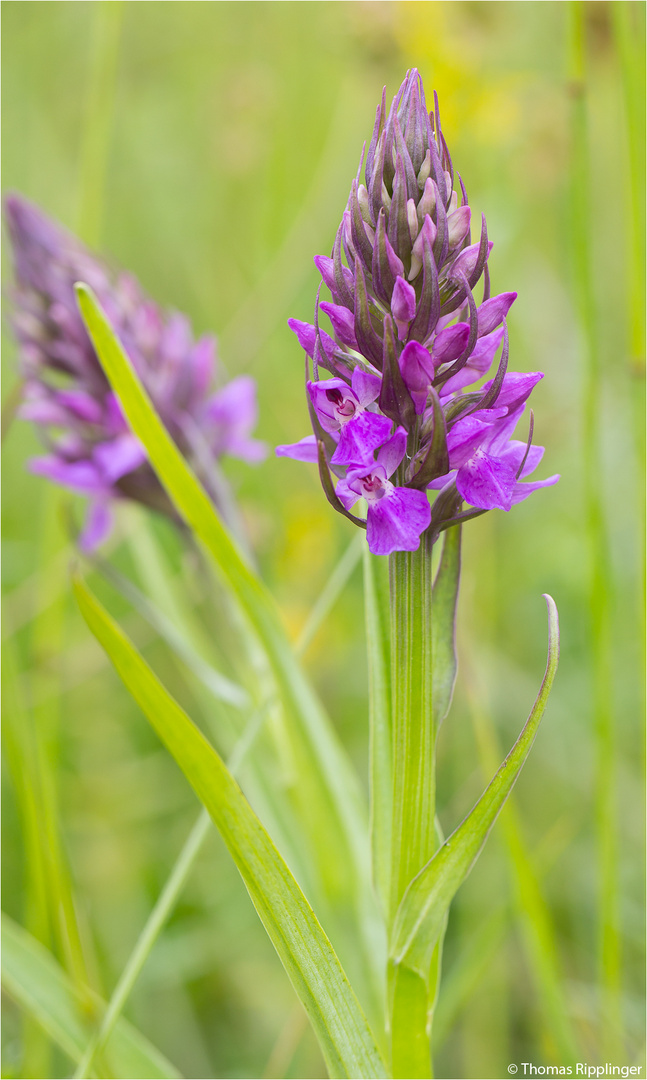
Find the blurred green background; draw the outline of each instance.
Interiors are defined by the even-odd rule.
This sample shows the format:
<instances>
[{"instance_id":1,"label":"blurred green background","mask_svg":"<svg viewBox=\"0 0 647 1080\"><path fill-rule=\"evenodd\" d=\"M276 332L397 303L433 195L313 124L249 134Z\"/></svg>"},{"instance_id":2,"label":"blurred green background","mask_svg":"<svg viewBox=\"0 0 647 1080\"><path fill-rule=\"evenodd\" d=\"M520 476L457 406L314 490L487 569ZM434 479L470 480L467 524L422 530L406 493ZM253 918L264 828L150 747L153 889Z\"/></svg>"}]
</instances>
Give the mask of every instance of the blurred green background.
<instances>
[{"instance_id":1,"label":"blurred green background","mask_svg":"<svg viewBox=\"0 0 647 1080\"><path fill-rule=\"evenodd\" d=\"M271 445L300 438L308 429L300 351L285 320L311 318L318 280L311 256L329 252L383 84L390 97L413 64L439 94L445 134L475 211L488 214L493 291L519 290L510 318L511 368L547 373L534 395L535 441L547 447L541 475L561 472L562 481L506 514L493 512L467 526L459 635L459 688L439 745L440 808L445 830L458 823L482 787L491 739L507 750L529 710L544 667L546 590L556 598L562 619L562 663L545 722L507 815L454 904L448 934L435 1070L440 1077L500 1077L510 1062L564 1063L558 1016L564 1016L582 1061L641 1064L643 1020L643 806L642 637L644 181L644 5L640 3L483 2L11 3L3 3L4 186L29 196L116 264L134 271L157 302L188 312L197 331L216 330L224 372L253 372L259 384L260 434ZM34 853L47 841L33 818L32 783L49 792L72 875L87 966L95 989L109 996L196 814L195 799L88 634L68 594L67 496L24 471L38 440L26 424L14 421L15 351L5 325L4 557L7 700L4 802L4 908L59 955L48 892ZM322 1077L322 1062L295 997L222 843L210 838L125 1010L186 1077ZM262 467L229 466L261 567L295 636L354 532L326 503L313 468L270 456ZM361 573L357 570L307 652L306 663L365 781L367 712ZM69 1076L70 1063L11 1002L4 1013L4 1076ZM193 705L184 675L139 617L112 595L109 602L180 699ZM138 525L126 507L110 555L128 570L122 539ZM183 557L169 526L155 529L178 571Z\"/></svg>"}]
</instances>

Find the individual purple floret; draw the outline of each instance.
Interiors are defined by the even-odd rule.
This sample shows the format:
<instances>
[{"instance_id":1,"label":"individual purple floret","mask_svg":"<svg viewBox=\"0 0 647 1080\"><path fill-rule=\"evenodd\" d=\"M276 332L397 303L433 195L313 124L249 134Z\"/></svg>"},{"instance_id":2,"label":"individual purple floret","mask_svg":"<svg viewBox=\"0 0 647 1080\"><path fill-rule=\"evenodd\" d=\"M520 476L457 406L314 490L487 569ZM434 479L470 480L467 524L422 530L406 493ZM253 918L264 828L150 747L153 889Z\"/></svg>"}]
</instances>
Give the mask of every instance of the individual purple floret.
<instances>
[{"instance_id":1,"label":"individual purple floret","mask_svg":"<svg viewBox=\"0 0 647 1080\"><path fill-rule=\"evenodd\" d=\"M386 555L395 550L417 550L421 533L429 526L431 518L431 507L424 492L405 487L395 487L389 480L403 459L407 444L407 431L402 427L398 427L395 433L380 449L374 462L348 467L345 479L341 479L337 485L336 494L347 511L362 497L367 501L367 538L371 551L378 555Z\"/></svg>"},{"instance_id":2,"label":"individual purple floret","mask_svg":"<svg viewBox=\"0 0 647 1080\"><path fill-rule=\"evenodd\" d=\"M91 499L80 541L83 550L92 550L106 538L112 526L112 507L116 499L129 498L171 515L172 507L135 436L131 433L107 381L79 313L73 285L82 280L94 290L167 428L217 504L223 490L217 459L226 453L255 464L265 456L265 445L250 437L257 420L256 387L251 376L239 376L214 393L211 388L216 361L214 336L207 335L195 342L188 319L177 312L162 313L129 274L114 274L71 235L24 198L14 194L6 199L5 210L15 263L13 327L18 343L25 392L19 415L37 424L49 453L30 462L30 470Z\"/></svg>"},{"instance_id":3,"label":"individual purple floret","mask_svg":"<svg viewBox=\"0 0 647 1080\"><path fill-rule=\"evenodd\" d=\"M556 483L558 476L532 483L521 483L540 461L542 449L528 443L510 438L540 374L508 373L507 313L517 297L513 291L490 296L488 261L492 246L483 216L478 241L471 243L471 212L463 182L454 169L441 128L437 101L428 115L420 75L409 71L388 112L384 91L370 143L364 150L330 257L318 256L314 260L332 300L316 302L314 325L290 319L290 324L314 369L307 386L313 435L276 449L279 455L318 463L324 490L333 507L367 529L370 550L377 555L418 548L421 534L431 528L432 541L446 527L493 508L508 510L537 488ZM350 508L362 496L368 507L366 521L351 515ZM468 393L491 369L500 350L494 378ZM473 291L482 278L483 296L478 306ZM331 325L331 334L319 326L325 315ZM427 492L439 491L430 507ZM321 378L321 368L333 378Z\"/></svg>"}]
</instances>

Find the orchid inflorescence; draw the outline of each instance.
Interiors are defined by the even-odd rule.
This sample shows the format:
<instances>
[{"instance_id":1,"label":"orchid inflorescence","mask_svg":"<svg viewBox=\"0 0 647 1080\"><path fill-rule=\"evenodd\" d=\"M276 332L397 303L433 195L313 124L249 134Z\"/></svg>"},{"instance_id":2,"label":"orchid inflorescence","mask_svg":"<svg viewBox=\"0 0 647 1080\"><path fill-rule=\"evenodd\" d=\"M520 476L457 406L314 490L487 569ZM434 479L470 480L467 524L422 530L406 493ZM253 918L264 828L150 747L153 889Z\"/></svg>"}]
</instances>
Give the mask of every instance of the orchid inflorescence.
<instances>
[{"instance_id":1,"label":"orchid inflorescence","mask_svg":"<svg viewBox=\"0 0 647 1080\"><path fill-rule=\"evenodd\" d=\"M532 417L527 441L511 439L533 388L543 374L508 372L508 339L505 318L517 294L509 291L490 297L488 262L491 247L483 215L479 242L471 243L471 212L463 182L455 170L441 129L437 96L434 111L428 114L421 79L415 68L408 73L387 114L385 92L378 108L371 141L362 158L330 257L317 256L314 260L333 302L316 300L314 325L292 319L288 322L306 353L306 383L313 434L296 443L277 447L278 455L318 463L325 494L336 509L367 530L368 547L375 554L417 550L421 534L430 528L434 536L449 526L494 508L508 510L535 490L556 483L557 474L541 481L523 482L540 462L544 448L532 445ZM501 347L497 373L479 389L464 392L488 373ZM349 512L362 496L368 505L366 521ZM483 276L483 301L477 306L473 291ZM332 336L318 325L321 312L331 321ZM430 506L427 490L439 492ZM320 379L321 367L333 377ZM363 162L365 183L359 182Z\"/></svg>"},{"instance_id":2,"label":"orchid inflorescence","mask_svg":"<svg viewBox=\"0 0 647 1080\"><path fill-rule=\"evenodd\" d=\"M223 485L217 471L218 458L225 453L255 463L265 457L265 446L249 436L257 420L256 387L251 376L240 375L215 392L209 391L216 365L216 340L211 334L194 341L189 320L179 312L163 313L145 294L134 277L126 273L114 274L80 242L25 199L14 194L5 201L6 214L15 262L14 310L12 321L19 347L25 397L19 415L36 423L50 453L30 460L31 471L90 498L89 509L79 543L83 550L92 550L106 538L112 526L112 506L115 500L127 498L172 515L173 510L139 440L132 434L100 364L77 307L74 284L83 280L95 290L167 429L200 476L215 503L222 499Z\"/></svg>"}]
</instances>

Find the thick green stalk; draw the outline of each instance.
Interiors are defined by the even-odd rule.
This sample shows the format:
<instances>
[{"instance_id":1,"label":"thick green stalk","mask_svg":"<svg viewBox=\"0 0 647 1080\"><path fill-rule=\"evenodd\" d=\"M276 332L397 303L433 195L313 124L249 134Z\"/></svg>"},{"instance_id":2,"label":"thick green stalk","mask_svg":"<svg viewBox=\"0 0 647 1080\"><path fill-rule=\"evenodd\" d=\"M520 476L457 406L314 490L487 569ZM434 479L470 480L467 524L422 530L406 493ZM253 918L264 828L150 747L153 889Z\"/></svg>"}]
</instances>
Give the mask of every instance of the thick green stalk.
<instances>
[{"instance_id":1,"label":"thick green stalk","mask_svg":"<svg viewBox=\"0 0 647 1080\"><path fill-rule=\"evenodd\" d=\"M392 925L401 900L411 880L433 856L435 848L435 728L432 701L432 546L425 535L416 552L395 552L390 557L392 729L392 813L391 826L390 921ZM419 975L399 964L389 968L389 997L393 1077L431 1077L431 1060L428 1027L428 986Z\"/></svg>"},{"instance_id":2,"label":"thick green stalk","mask_svg":"<svg viewBox=\"0 0 647 1080\"><path fill-rule=\"evenodd\" d=\"M438 729L449 709L456 675L455 620L460 571L461 527L446 531L438 572L432 588L432 544L427 534L416 553L399 552L390 557L391 611L392 812L391 830L390 935L403 896L412 880L432 858L442 839L435 818L435 746ZM440 977L445 918L426 971L414 970L406 961L389 963L388 980L392 1075L397 1078L419 1078L432 1076L430 1039Z\"/></svg>"},{"instance_id":3,"label":"thick green stalk","mask_svg":"<svg viewBox=\"0 0 647 1080\"><path fill-rule=\"evenodd\" d=\"M431 568L432 550L427 537L423 537L417 552L396 552L390 556L392 714L393 730L393 800L391 854L391 921L410 881L433 856L435 848L435 772L434 761L435 731L432 701L432 649L431 616L432 582Z\"/></svg>"},{"instance_id":4,"label":"thick green stalk","mask_svg":"<svg viewBox=\"0 0 647 1080\"><path fill-rule=\"evenodd\" d=\"M373 881L384 914L388 913L390 902L390 876L392 805L392 751L390 637L390 626L388 560L384 557L373 556L365 544L364 571L365 616L369 683L369 767L371 852Z\"/></svg>"},{"instance_id":5,"label":"thick green stalk","mask_svg":"<svg viewBox=\"0 0 647 1080\"><path fill-rule=\"evenodd\" d=\"M401 964L389 964L389 998L391 1033L391 1070L393 1077L402 1080L423 1080L432 1077L430 1039L428 1028L428 990L424 979L416 972Z\"/></svg>"}]
</instances>

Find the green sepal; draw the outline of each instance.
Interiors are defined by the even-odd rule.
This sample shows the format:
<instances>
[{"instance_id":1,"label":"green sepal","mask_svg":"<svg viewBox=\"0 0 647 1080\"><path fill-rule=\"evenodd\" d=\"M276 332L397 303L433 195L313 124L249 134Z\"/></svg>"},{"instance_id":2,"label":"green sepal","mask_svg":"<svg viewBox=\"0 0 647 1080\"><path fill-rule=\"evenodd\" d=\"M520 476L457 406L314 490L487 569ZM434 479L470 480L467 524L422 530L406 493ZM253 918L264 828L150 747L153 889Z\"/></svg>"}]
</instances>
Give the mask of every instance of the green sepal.
<instances>
[{"instance_id":1,"label":"green sepal","mask_svg":"<svg viewBox=\"0 0 647 1080\"><path fill-rule=\"evenodd\" d=\"M448 473L450 468L447 444L447 431L444 413L437 393L431 385L428 390L428 398L431 402L433 415L433 427L432 436L426 453L419 469L408 482L408 486L420 489L424 489L433 480Z\"/></svg>"},{"instance_id":2,"label":"green sepal","mask_svg":"<svg viewBox=\"0 0 647 1080\"><path fill-rule=\"evenodd\" d=\"M355 334L360 352L379 369L382 362L382 340L375 330L370 316L368 294L363 264L359 257L355 258L355 315L354 324Z\"/></svg>"},{"instance_id":3,"label":"green sepal","mask_svg":"<svg viewBox=\"0 0 647 1080\"><path fill-rule=\"evenodd\" d=\"M395 176L393 183L393 195L389 215L387 230L388 237L394 249L405 265L405 270L409 267L412 244L407 215L407 204L408 196L405 166L399 153L396 158Z\"/></svg>"},{"instance_id":4,"label":"green sepal","mask_svg":"<svg viewBox=\"0 0 647 1080\"><path fill-rule=\"evenodd\" d=\"M355 524L366 529L366 521L357 517L349 512L343 505L336 493L326 457L324 444L320 439L317 442L319 472L322 485L326 497L330 504L336 511L349 519Z\"/></svg>"},{"instance_id":5,"label":"green sepal","mask_svg":"<svg viewBox=\"0 0 647 1080\"><path fill-rule=\"evenodd\" d=\"M365 266L370 270L372 263L373 249L365 228L365 223L362 215L358 197L358 180L353 180L349 202L351 218L351 238L358 254L363 261Z\"/></svg>"},{"instance_id":6,"label":"green sepal","mask_svg":"<svg viewBox=\"0 0 647 1080\"><path fill-rule=\"evenodd\" d=\"M396 342L393 330L393 322L390 315L386 315L384 320L383 375L379 399L379 405L382 412L397 424L402 425L409 430L412 426L416 418L415 406L401 373L398 362Z\"/></svg>"},{"instance_id":7,"label":"green sepal","mask_svg":"<svg viewBox=\"0 0 647 1080\"><path fill-rule=\"evenodd\" d=\"M437 266L434 258L432 246L429 241L427 236L423 234L422 270L423 274L421 295L418 304L416 314L409 331L409 339L423 343L436 325L440 314L440 297Z\"/></svg>"}]
</instances>

